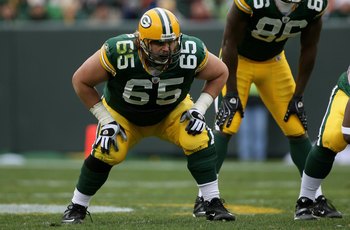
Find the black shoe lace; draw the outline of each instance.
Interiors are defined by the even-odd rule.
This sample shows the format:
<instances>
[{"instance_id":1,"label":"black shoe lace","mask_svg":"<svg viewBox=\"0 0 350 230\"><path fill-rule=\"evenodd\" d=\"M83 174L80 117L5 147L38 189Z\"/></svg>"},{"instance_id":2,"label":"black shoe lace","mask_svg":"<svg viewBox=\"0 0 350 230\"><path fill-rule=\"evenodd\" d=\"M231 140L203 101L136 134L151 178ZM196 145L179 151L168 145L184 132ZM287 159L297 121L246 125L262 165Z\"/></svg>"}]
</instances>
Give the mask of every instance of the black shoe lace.
<instances>
[{"instance_id":1,"label":"black shoe lace","mask_svg":"<svg viewBox=\"0 0 350 230\"><path fill-rule=\"evenodd\" d=\"M211 202L216 202L212 204L212 206L218 208L223 211L228 212L228 211L225 206L224 204L224 200L222 199L216 199Z\"/></svg>"},{"instance_id":2,"label":"black shoe lace","mask_svg":"<svg viewBox=\"0 0 350 230\"><path fill-rule=\"evenodd\" d=\"M92 223L93 223L93 220L91 215L89 211L86 210L88 209L80 205L72 204L70 205L66 208L70 211L74 212L83 213L85 212L86 215L88 215Z\"/></svg>"},{"instance_id":3,"label":"black shoe lace","mask_svg":"<svg viewBox=\"0 0 350 230\"><path fill-rule=\"evenodd\" d=\"M92 223L93 223L93 220L91 215L89 211L86 210L86 213L89 217Z\"/></svg>"},{"instance_id":4,"label":"black shoe lace","mask_svg":"<svg viewBox=\"0 0 350 230\"><path fill-rule=\"evenodd\" d=\"M331 201L325 198L324 200L323 198L320 202L320 206L325 207L327 207L333 210L336 210L335 206L333 205Z\"/></svg>"}]
</instances>

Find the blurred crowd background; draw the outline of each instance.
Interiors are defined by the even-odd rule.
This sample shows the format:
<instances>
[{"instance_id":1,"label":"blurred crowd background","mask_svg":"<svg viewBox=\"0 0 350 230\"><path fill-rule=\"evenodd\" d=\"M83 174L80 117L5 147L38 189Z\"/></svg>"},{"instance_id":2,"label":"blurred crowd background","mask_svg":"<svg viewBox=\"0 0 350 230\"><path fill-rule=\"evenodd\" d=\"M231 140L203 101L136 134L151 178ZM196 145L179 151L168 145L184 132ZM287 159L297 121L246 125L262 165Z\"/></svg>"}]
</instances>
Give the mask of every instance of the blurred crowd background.
<instances>
[{"instance_id":1,"label":"blurred crowd background","mask_svg":"<svg viewBox=\"0 0 350 230\"><path fill-rule=\"evenodd\" d=\"M139 19L142 14L149 9L157 6L165 8L170 10L177 15L178 18L182 18L194 20L206 20L224 18L231 2L226 0L139 0L0 0L0 20L7 21L30 20L36 21L49 20L57 20L62 21L67 24L71 24L82 20L86 20L100 22L115 22L116 20L133 19Z\"/></svg>"},{"instance_id":2,"label":"blurred crowd background","mask_svg":"<svg viewBox=\"0 0 350 230\"><path fill-rule=\"evenodd\" d=\"M158 6L168 9L175 13L180 20L183 19L198 21L217 20L224 20L227 12L233 0L0 0L0 21L11 22L22 21L26 20L33 21L59 21L68 24L73 24L82 20L86 21L107 23L130 19L139 19L142 14L149 9ZM325 16L326 19L334 17L350 19L350 0L329 0L328 9Z\"/></svg>"}]
</instances>

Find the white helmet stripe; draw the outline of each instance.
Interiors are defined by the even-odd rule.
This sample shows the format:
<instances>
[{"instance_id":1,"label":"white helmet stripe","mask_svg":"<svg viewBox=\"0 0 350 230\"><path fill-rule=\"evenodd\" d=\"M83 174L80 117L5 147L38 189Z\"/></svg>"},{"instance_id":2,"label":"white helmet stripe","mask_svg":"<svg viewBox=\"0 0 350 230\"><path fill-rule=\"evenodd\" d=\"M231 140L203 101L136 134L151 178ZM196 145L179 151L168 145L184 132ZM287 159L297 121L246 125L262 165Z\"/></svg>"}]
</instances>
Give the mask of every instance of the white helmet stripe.
<instances>
[{"instance_id":1,"label":"white helmet stripe","mask_svg":"<svg viewBox=\"0 0 350 230\"><path fill-rule=\"evenodd\" d=\"M172 32L172 28L170 26L171 24L169 20L168 16L165 11L161 8L156 8L157 11L159 16L160 16L161 21L164 22L163 25L163 33L167 35L170 35Z\"/></svg>"}]
</instances>

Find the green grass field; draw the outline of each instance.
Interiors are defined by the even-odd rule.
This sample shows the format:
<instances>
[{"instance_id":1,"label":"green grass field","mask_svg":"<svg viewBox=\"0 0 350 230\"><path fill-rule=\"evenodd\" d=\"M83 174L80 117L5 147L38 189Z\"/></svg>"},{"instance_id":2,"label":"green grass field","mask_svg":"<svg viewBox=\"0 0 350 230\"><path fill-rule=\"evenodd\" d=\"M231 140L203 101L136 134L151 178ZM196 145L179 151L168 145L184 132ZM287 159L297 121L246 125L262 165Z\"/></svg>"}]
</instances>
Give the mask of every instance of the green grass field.
<instances>
[{"instance_id":1,"label":"green grass field","mask_svg":"<svg viewBox=\"0 0 350 230\"><path fill-rule=\"evenodd\" d=\"M186 162L182 160L159 159L155 160L143 160L129 159L113 169L107 182L94 197L89 208L93 222L87 217L83 225L60 225L60 218L71 198L79 173L82 159L27 159L23 165L14 166L0 165L0 229L123 229L256 229L350 229L350 196L350 182L347 177L350 173L350 166L335 165L331 174L324 182L323 189L326 195L345 216L341 219L323 219L315 221L293 221L295 202L299 193L300 180L296 168L280 162L252 163L241 163L232 161L226 161L222 169L220 180L221 197L225 199L229 209L236 214L237 220L233 222L209 222L202 218L193 218L191 214L194 200L197 193L197 187L186 167Z\"/></svg>"}]
</instances>

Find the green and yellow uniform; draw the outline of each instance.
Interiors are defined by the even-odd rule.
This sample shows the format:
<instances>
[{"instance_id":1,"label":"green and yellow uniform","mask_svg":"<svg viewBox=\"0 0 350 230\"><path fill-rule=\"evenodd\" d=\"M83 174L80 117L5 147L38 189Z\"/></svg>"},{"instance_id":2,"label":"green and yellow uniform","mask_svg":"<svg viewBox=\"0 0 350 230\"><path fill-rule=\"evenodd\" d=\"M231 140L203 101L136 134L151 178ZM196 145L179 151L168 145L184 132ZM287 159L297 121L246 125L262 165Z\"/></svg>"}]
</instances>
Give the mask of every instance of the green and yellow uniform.
<instances>
[{"instance_id":1,"label":"green and yellow uniform","mask_svg":"<svg viewBox=\"0 0 350 230\"><path fill-rule=\"evenodd\" d=\"M350 96L350 88L349 81L346 71L340 77L337 84L333 89L330 98L329 103L320 127L318 136L317 145L331 150L336 153L340 152L346 147L348 143L344 140L342 130L341 130L344 117L345 108L349 100Z\"/></svg>"},{"instance_id":2,"label":"green and yellow uniform","mask_svg":"<svg viewBox=\"0 0 350 230\"><path fill-rule=\"evenodd\" d=\"M250 85L254 82L259 92L260 97L281 129L285 136L299 136L305 133L305 130L297 117L293 116L285 123L283 119L287 109L290 100L295 90L295 82L284 52L284 47L288 38L296 36L314 20L323 14L327 6L327 0L307 0L303 1L290 10L289 14L282 14L274 0L234 0L234 3L241 13L249 15L249 21L245 36L243 40L238 47L237 87L243 107L245 109L249 94ZM223 132L230 134L235 134L238 130L241 122L241 118L237 112L230 127L223 127ZM223 88L222 96L226 94L226 88Z\"/></svg>"},{"instance_id":3,"label":"green and yellow uniform","mask_svg":"<svg viewBox=\"0 0 350 230\"><path fill-rule=\"evenodd\" d=\"M339 77L337 85L333 89L330 96L329 102L320 126L317 142L312 148L307 157L305 168L305 174L310 177L318 179L324 179L331 171L336 154L343 151L348 144L345 140L343 135L342 128L345 117L345 113L350 97L350 73L345 72ZM303 180L302 189L305 182Z\"/></svg>"},{"instance_id":4,"label":"green and yellow uniform","mask_svg":"<svg viewBox=\"0 0 350 230\"><path fill-rule=\"evenodd\" d=\"M112 147L109 154L102 154L99 146L93 150L93 156L111 165L117 164L124 160L129 149L145 137L154 136L171 142L177 145L183 149L186 155L205 149L213 145L211 130L208 128L200 134L195 136L189 135L185 130L187 122L180 123L180 118L183 112L191 108L193 103L189 95L190 88L196 74L206 65L209 53L201 40L197 38L185 35L182 37L180 58L178 63L170 67L158 76L152 76L145 69L142 61L140 58L140 52L135 42L136 38L133 34L124 34L107 40L102 47L100 51L100 60L102 65L111 75L110 80L105 84L103 102L106 107L114 119L125 129L128 139L125 143L119 135L117 139L119 151L117 153Z\"/></svg>"},{"instance_id":5,"label":"green and yellow uniform","mask_svg":"<svg viewBox=\"0 0 350 230\"><path fill-rule=\"evenodd\" d=\"M322 15L327 6L327 0L306 0L295 6L287 16L281 13L274 0L235 0L234 3L243 13L250 15L250 21L245 36L245 38L239 46L238 49L239 54L246 58L255 61L266 61L273 58L281 53L288 38L298 36L303 28L304 28L316 18Z\"/></svg>"}]
</instances>

